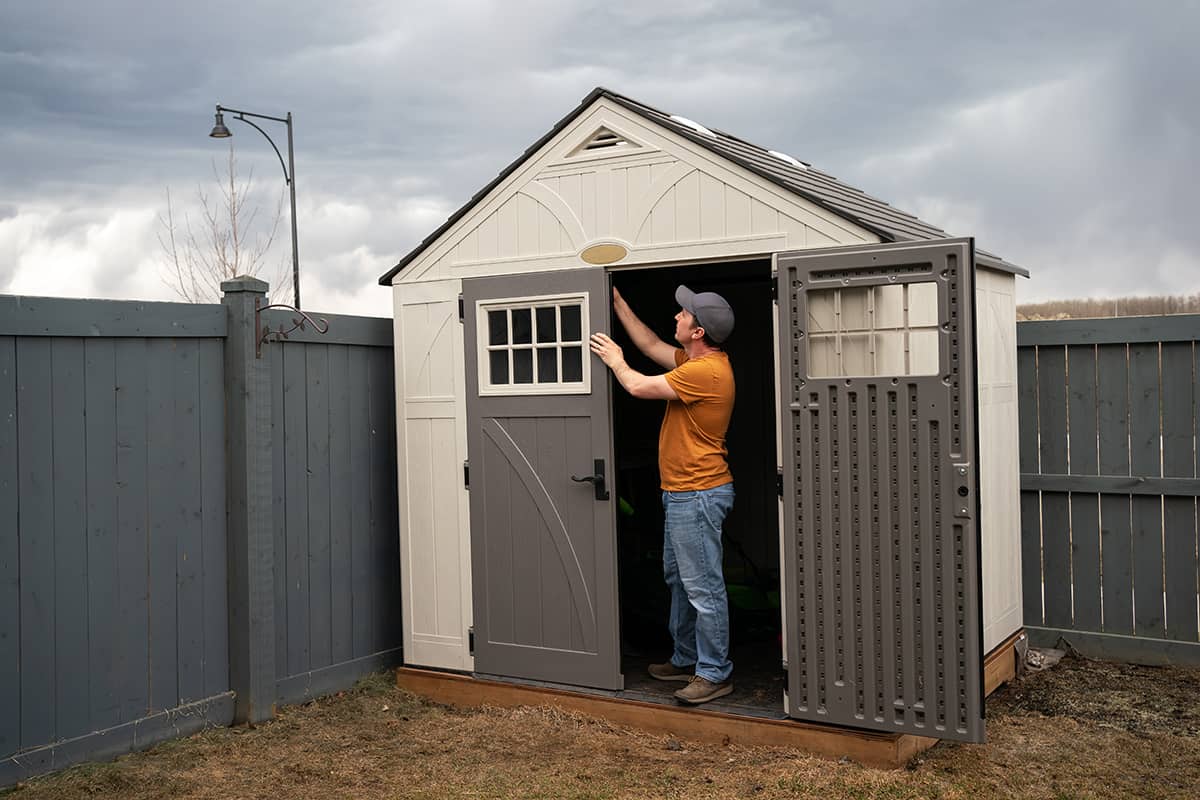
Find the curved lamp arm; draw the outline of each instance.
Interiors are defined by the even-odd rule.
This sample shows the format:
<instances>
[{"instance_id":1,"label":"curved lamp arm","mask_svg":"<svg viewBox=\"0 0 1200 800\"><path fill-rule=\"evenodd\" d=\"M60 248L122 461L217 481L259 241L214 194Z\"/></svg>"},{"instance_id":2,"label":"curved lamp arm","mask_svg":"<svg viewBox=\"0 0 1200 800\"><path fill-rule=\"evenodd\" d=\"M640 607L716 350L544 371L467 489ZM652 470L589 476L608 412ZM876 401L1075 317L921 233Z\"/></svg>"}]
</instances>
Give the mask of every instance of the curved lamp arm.
<instances>
[{"instance_id":1,"label":"curved lamp arm","mask_svg":"<svg viewBox=\"0 0 1200 800\"><path fill-rule=\"evenodd\" d=\"M243 122L253 127L260 132L273 148L280 162L286 182L290 185L292 179L279 149L266 131L257 124L245 117L252 116L286 123L290 128L291 123L289 119L256 114L224 107L218 104L216 108L218 113L227 112L234 114L234 118Z\"/></svg>"}]
</instances>

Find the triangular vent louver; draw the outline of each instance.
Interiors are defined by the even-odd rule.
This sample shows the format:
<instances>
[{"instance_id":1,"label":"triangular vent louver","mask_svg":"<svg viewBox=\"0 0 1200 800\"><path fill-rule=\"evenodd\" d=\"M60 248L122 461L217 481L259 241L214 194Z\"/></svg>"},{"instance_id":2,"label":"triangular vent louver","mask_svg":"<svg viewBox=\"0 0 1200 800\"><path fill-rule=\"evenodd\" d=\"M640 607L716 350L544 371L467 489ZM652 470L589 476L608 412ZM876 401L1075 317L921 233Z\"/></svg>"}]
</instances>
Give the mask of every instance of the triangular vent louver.
<instances>
[{"instance_id":1,"label":"triangular vent louver","mask_svg":"<svg viewBox=\"0 0 1200 800\"><path fill-rule=\"evenodd\" d=\"M636 148L637 144L629 140L625 136L606 127L602 127L597 130L572 152L570 156L576 156L606 153L621 150Z\"/></svg>"}]
</instances>

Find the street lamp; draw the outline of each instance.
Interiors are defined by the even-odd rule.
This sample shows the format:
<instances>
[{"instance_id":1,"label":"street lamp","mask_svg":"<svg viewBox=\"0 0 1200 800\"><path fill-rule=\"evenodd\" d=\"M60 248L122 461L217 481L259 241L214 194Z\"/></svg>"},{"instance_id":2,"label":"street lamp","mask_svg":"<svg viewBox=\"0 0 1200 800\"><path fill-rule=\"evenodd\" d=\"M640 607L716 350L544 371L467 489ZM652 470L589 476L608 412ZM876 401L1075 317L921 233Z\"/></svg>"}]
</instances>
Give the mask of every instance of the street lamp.
<instances>
[{"instance_id":1,"label":"street lamp","mask_svg":"<svg viewBox=\"0 0 1200 800\"><path fill-rule=\"evenodd\" d=\"M229 138L233 133L225 126L223 112L234 114L234 119L242 121L256 129L267 139L279 158L290 193L291 227L293 271L294 306L300 310L300 296L294 167L292 113L288 112L285 118L276 117L229 108L217 104L214 125L209 135L213 138ZM247 117L270 120L287 124L288 159L285 165L279 149L269 135L262 128Z\"/></svg>"}]
</instances>

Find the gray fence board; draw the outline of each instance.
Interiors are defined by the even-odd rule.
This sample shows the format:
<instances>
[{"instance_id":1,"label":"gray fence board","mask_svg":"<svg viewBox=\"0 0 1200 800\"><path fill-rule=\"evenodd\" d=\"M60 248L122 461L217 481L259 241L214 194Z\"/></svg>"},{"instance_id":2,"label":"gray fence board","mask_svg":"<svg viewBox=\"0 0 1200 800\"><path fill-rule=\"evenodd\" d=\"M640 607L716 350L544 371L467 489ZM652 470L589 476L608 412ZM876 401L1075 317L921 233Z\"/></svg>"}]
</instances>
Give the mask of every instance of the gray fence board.
<instances>
[{"instance_id":1,"label":"gray fence board","mask_svg":"<svg viewBox=\"0 0 1200 800\"><path fill-rule=\"evenodd\" d=\"M372 366L370 378L372 430L372 477L379 477L372 485L373 535L379 546L376 575L382 594L379 618L382 637L376 644L375 651L381 651L399 647L402 643L399 539L398 534L397 459L395 454L396 428L394 362L392 352L377 348L370 351Z\"/></svg>"},{"instance_id":2,"label":"gray fence board","mask_svg":"<svg viewBox=\"0 0 1200 800\"><path fill-rule=\"evenodd\" d=\"M286 422L283 388L283 366L281 348L273 348L270 355L272 367L270 375L272 419L271 433L272 449L272 516L274 536L274 594L276 611L275 620L275 676L284 676L288 674L288 632L287 605L289 583L287 570L288 562L286 484L286 462L287 454L285 434Z\"/></svg>"},{"instance_id":3,"label":"gray fence board","mask_svg":"<svg viewBox=\"0 0 1200 800\"><path fill-rule=\"evenodd\" d=\"M55 562L54 588L55 598L55 707L56 735L69 738L86 732L89 725L87 626L87 607L86 482L83 446L85 439L84 414L84 365L82 340L75 338L51 339L52 379L52 437Z\"/></svg>"},{"instance_id":4,"label":"gray fence board","mask_svg":"<svg viewBox=\"0 0 1200 800\"><path fill-rule=\"evenodd\" d=\"M1200 315L1172 315L1151 317L1131 317L1104 319L1081 319L1021 322L1018 326L1018 346L1089 344L1093 345L1137 343L1152 343L1178 341L1190 342L1195 340L1200 326Z\"/></svg>"},{"instance_id":5,"label":"gray fence board","mask_svg":"<svg viewBox=\"0 0 1200 800\"><path fill-rule=\"evenodd\" d=\"M330 526L329 411L329 388L328 345L321 344L304 346L306 409L307 413L306 496L308 505L309 539L308 547L309 581L308 613L310 637L309 671L330 666L332 631L331 621Z\"/></svg>"},{"instance_id":6,"label":"gray fence board","mask_svg":"<svg viewBox=\"0 0 1200 800\"><path fill-rule=\"evenodd\" d=\"M1160 498L1139 496L1132 499L1132 506L1135 631L1137 635L1162 637L1165 633L1163 602L1163 541ZM1160 430L1159 347L1157 343L1130 345L1130 467L1133 475L1160 476Z\"/></svg>"},{"instance_id":7,"label":"gray fence board","mask_svg":"<svg viewBox=\"0 0 1200 800\"><path fill-rule=\"evenodd\" d=\"M18 429L17 420L16 339L0 335L0 707L8 711L0 715L0 754L16 750L20 745L21 728L20 599L20 555L18 535L19 469L17 454Z\"/></svg>"},{"instance_id":8,"label":"gray fence board","mask_svg":"<svg viewBox=\"0 0 1200 800\"><path fill-rule=\"evenodd\" d=\"M174 410L174 341L156 338L147 343L147 490L149 601L150 682L149 710L158 711L173 707L178 696L177 651L177 594L176 590L177 538L177 492L182 491L176 473Z\"/></svg>"},{"instance_id":9,"label":"gray fence board","mask_svg":"<svg viewBox=\"0 0 1200 800\"><path fill-rule=\"evenodd\" d=\"M116 450L116 470L118 523L119 601L118 697L121 721L127 723L148 713L150 706L148 666L149 662L149 631L148 608L150 590L147 563L149 549L148 502L148 405L147 344L143 338L115 342Z\"/></svg>"},{"instance_id":10,"label":"gray fence board","mask_svg":"<svg viewBox=\"0 0 1200 800\"><path fill-rule=\"evenodd\" d=\"M285 457L284 464L287 591L285 598L288 654L286 675L291 675L309 671L310 667L308 604L310 590L309 567L309 532L306 467L308 434L307 430L305 356L303 347L281 345L274 355L276 362L283 361L283 422L285 433Z\"/></svg>"},{"instance_id":11,"label":"gray fence board","mask_svg":"<svg viewBox=\"0 0 1200 800\"><path fill-rule=\"evenodd\" d=\"M331 663L336 664L354 659L351 557L350 482L350 430L349 405L351 390L348 374L348 345L328 345L329 404L328 419L329 462L331 617Z\"/></svg>"},{"instance_id":12,"label":"gray fence board","mask_svg":"<svg viewBox=\"0 0 1200 800\"><path fill-rule=\"evenodd\" d=\"M355 653L366 653L372 650L374 624L373 619L377 606L374 582L371 578L373 570L370 523L371 509L371 485L370 481L371 459L369 424L369 398L367 392L359 390L352 394L348 411L350 448L351 502L349 518L351 533L351 566L353 577L351 600L353 620L352 646ZM348 354L348 381L355 387L368 386L367 350L354 347Z\"/></svg>"},{"instance_id":13,"label":"gray fence board","mask_svg":"<svg viewBox=\"0 0 1200 800\"><path fill-rule=\"evenodd\" d=\"M1128 424L1128 372L1127 349L1126 345L1110 345L1097 348L1098 438L1100 473L1106 475L1129 475Z\"/></svg>"},{"instance_id":14,"label":"gray fence board","mask_svg":"<svg viewBox=\"0 0 1200 800\"><path fill-rule=\"evenodd\" d=\"M19 339L17 344L18 376L18 451L21 456L19 487L22 511L19 530L21 586L21 627L20 644L22 685L21 708L21 735L22 747L51 741L55 733L54 706L55 695L54 622L54 509L52 465L51 340Z\"/></svg>"},{"instance_id":15,"label":"gray fence board","mask_svg":"<svg viewBox=\"0 0 1200 800\"><path fill-rule=\"evenodd\" d=\"M302 343L324 345L340 344L387 348L393 348L394 338L391 318L360 317L307 311L314 319L324 319L328 324L328 331L323 335L306 323L305 327L288 333L287 343ZM279 330L281 324L285 329L290 328L297 317L296 313L283 309L270 309L263 313L272 330Z\"/></svg>"},{"instance_id":16,"label":"gray fence board","mask_svg":"<svg viewBox=\"0 0 1200 800\"><path fill-rule=\"evenodd\" d=\"M223 337L227 327L225 310L222 305L19 296L15 295L0 295L0 335L64 337Z\"/></svg>"},{"instance_id":17,"label":"gray fence board","mask_svg":"<svg viewBox=\"0 0 1200 800\"><path fill-rule=\"evenodd\" d=\"M229 689L228 616L226 569L227 563L225 461L224 441L226 424L224 404L224 368L222 343L218 341L203 341L198 343L199 381L198 387L200 444L200 492L203 618L203 696L211 697Z\"/></svg>"},{"instance_id":18,"label":"gray fence board","mask_svg":"<svg viewBox=\"0 0 1200 800\"><path fill-rule=\"evenodd\" d=\"M119 587L118 522L116 484L116 452L115 347L112 339L90 339L84 341L85 359L86 456L87 542L88 670L90 681L90 721L92 730L110 728L120 723L120 704L117 692L118 673L119 619L112 611L118 607Z\"/></svg>"},{"instance_id":19,"label":"gray fence board","mask_svg":"<svg viewBox=\"0 0 1200 800\"><path fill-rule=\"evenodd\" d=\"M1167 638L1185 641L1197 641L1200 622L1197 617L1197 572L1195 560L1197 548L1196 498L1163 497L1164 572ZM1197 376L1193 372L1194 344L1190 343L1163 343L1161 352L1162 368L1161 384L1162 400L1162 449L1163 475L1190 479L1195 476L1194 412Z\"/></svg>"},{"instance_id":20,"label":"gray fence board","mask_svg":"<svg viewBox=\"0 0 1200 800\"><path fill-rule=\"evenodd\" d=\"M203 653L204 639L203 587L201 569L203 562L203 517L199 503L201 494L200 419L198 411L199 383L198 340L178 340L174 357L174 438L179 460L176 471L175 507L172 512L176 522L176 593L177 597L176 638L178 694L175 704L195 701L204 697Z\"/></svg>"}]
</instances>

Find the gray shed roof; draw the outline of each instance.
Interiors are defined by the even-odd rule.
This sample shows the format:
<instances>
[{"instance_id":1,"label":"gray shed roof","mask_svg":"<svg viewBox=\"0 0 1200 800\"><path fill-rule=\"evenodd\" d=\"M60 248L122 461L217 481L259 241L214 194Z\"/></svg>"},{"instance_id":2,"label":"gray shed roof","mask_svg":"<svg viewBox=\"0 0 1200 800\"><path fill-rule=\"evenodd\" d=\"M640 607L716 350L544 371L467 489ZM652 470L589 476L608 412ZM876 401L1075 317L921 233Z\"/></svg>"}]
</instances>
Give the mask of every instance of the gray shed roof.
<instances>
[{"instance_id":1,"label":"gray shed roof","mask_svg":"<svg viewBox=\"0 0 1200 800\"><path fill-rule=\"evenodd\" d=\"M712 135L701 132L677 117L601 87L597 87L584 98L582 102L475 195L391 269L378 280L381 285L390 285L392 279L530 157L601 97L605 98L803 198L869 230L885 241L904 241L946 238L950 235L940 228L896 208L802 162L798 166L772 154L769 150L713 128L706 128ZM1029 277L1027 270L986 251L976 249L977 258L980 265Z\"/></svg>"}]
</instances>

